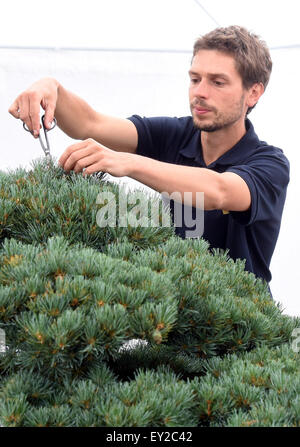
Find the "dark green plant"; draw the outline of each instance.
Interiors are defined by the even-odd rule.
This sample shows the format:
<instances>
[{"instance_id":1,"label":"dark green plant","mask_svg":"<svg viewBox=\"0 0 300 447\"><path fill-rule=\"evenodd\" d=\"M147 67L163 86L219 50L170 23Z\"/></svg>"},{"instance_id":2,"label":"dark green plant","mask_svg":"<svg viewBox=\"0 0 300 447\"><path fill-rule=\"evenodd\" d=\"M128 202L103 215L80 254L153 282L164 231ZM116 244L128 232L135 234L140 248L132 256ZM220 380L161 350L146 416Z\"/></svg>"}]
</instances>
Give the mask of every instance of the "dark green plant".
<instances>
[{"instance_id":1,"label":"dark green plant","mask_svg":"<svg viewBox=\"0 0 300 447\"><path fill-rule=\"evenodd\" d=\"M244 262L231 260L226 252L218 250L209 251L207 242L201 239L181 240L175 236L172 228L150 227L100 228L95 223L97 210L96 197L100 190L112 191L118 196L120 189L100 175L85 178L81 175L65 175L55 164L50 168L38 162L31 171L19 170L9 173L0 173L0 196L3 206L0 212L0 327L6 334L6 352L0 352L0 425L11 426L239 426L299 425L299 355L291 350L291 335L294 328L300 326L300 320L282 314L281 306L270 299L266 284L244 269Z\"/></svg>"}]
</instances>

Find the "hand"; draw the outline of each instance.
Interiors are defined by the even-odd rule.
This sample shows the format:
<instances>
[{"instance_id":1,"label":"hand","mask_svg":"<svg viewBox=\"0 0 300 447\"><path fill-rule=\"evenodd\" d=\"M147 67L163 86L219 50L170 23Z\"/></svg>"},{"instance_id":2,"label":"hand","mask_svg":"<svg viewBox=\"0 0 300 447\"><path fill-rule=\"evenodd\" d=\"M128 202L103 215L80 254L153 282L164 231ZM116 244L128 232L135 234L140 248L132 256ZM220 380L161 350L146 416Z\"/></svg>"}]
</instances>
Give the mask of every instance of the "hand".
<instances>
[{"instance_id":1,"label":"hand","mask_svg":"<svg viewBox=\"0 0 300 447\"><path fill-rule=\"evenodd\" d=\"M16 118L22 120L36 139L38 137L40 129L40 105L45 111L45 120L44 120L46 128L50 128L53 120L57 101L58 91L58 83L55 79L49 78L44 78L34 83L26 90L18 96L9 109L9 113Z\"/></svg>"},{"instance_id":2,"label":"hand","mask_svg":"<svg viewBox=\"0 0 300 447\"><path fill-rule=\"evenodd\" d=\"M72 145L67 148L60 158L58 162L66 172L73 171L77 173L82 172L84 169L83 175L89 175L98 171L106 172L116 177L128 176L134 163L133 157L138 157L134 154L114 151L98 144L95 140L90 138Z\"/></svg>"}]
</instances>

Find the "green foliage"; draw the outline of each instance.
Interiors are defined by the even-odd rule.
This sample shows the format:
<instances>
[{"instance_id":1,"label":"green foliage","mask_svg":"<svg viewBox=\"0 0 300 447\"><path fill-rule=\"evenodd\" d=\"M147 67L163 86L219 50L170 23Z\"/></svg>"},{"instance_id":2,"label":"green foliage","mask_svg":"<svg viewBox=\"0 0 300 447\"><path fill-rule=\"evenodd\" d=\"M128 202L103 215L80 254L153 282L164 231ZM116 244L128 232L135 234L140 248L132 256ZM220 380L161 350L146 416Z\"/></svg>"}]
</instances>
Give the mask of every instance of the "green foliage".
<instances>
[{"instance_id":1,"label":"green foliage","mask_svg":"<svg viewBox=\"0 0 300 447\"><path fill-rule=\"evenodd\" d=\"M124 227L118 225L122 216L117 215L116 227L100 228L97 224L96 219L97 213L101 208L101 204L97 204L97 197L100 192L114 193L118 206L120 195L125 195L124 188L119 188L117 184L107 182L103 173L86 177L76 173L65 174L63 170L54 164L50 169L44 161L34 162L32 171L21 169L8 173L0 172L0 243L5 237L14 238L27 243L40 242L45 243L49 237L56 235L64 236L71 243L83 242L83 244L100 250L112 241L130 240L136 248L144 248L164 241L173 233L173 229L166 227ZM157 200L149 196L148 213L150 217L151 208ZM160 219L162 219L162 206L160 206ZM130 210L132 207L129 203L126 209Z\"/></svg>"},{"instance_id":2,"label":"green foliage","mask_svg":"<svg viewBox=\"0 0 300 447\"><path fill-rule=\"evenodd\" d=\"M200 404L198 408L200 420L209 421L211 426L218 426L222 423L227 426L300 426L300 409L299 405L300 379L299 354L293 352L289 345L285 344L271 349L264 346L244 354L239 357L237 355L227 356L223 359L211 359L207 361L204 367L207 372L206 376L200 382L198 378L194 380L193 386L197 393ZM205 405L210 402L209 410Z\"/></svg>"},{"instance_id":3,"label":"green foliage","mask_svg":"<svg viewBox=\"0 0 300 447\"><path fill-rule=\"evenodd\" d=\"M290 349L292 329L300 326L300 319L283 315L280 306L271 300L266 284L244 269L244 262L230 259L227 253L219 250L209 251L207 242L201 239L182 240L174 236L172 228L115 227L101 228L96 225L97 195L100 190L120 194L120 189L100 175L85 178L81 175L66 175L54 165L50 168L38 162L30 172L19 170L8 174L0 173L0 327L6 334L6 353L0 352L0 425L13 426L264 426L272 425L299 426L299 356Z\"/></svg>"},{"instance_id":4,"label":"green foliage","mask_svg":"<svg viewBox=\"0 0 300 447\"><path fill-rule=\"evenodd\" d=\"M2 385L0 411L2 423L8 426L102 426L114 427L131 426L181 427L202 426L229 426L240 427L263 426L283 426L300 427L299 394L300 390L299 357L286 344L275 348L260 347L248 353L226 355L223 359L217 357L204 361L205 376L198 376L185 381L164 364L150 370L146 368L136 370L133 380L121 382L103 364L98 367L84 379L68 381L60 388L56 382L45 381L44 377L34 373L20 371L6 379ZM99 379L104 376L105 380Z\"/></svg>"}]
</instances>

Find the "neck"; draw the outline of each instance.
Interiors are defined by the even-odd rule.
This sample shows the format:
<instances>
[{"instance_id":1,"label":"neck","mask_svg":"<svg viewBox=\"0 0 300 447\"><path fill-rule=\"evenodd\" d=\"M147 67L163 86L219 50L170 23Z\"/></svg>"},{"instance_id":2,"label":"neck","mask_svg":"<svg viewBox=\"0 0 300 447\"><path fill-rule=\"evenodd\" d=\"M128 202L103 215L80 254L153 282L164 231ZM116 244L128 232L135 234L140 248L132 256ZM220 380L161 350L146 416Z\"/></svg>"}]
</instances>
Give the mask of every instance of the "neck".
<instances>
[{"instance_id":1,"label":"neck","mask_svg":"<svg viewBox=\"0 0 300 447\"><path fill-rule=\"evenodd\" d=\"M201 140L203 156L206 165L210 164L221 156L237 144L240 140L246 133L245 120L235 122L232 126L224 128L214 132L209 132L201 131Z\"/></svg>"}]
</instances>

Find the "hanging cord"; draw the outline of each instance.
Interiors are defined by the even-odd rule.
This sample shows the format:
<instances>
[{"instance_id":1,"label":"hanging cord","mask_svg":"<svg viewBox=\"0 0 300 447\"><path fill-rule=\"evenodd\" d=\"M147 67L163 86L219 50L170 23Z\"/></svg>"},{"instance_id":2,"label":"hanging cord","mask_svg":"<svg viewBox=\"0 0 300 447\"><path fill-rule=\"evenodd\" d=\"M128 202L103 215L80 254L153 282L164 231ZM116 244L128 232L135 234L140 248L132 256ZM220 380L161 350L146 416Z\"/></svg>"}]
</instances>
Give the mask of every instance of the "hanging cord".
<instances>
[{"instance_id":1,"label":"hanging cord","mask_svg":"<svg viewBox=\"0 0 300 447\"><path fill-rule=\"evenodd\" d=\"M196 4L200 7L211 20L219 27L221 26L217 21L204 7L198 0L194 0Z\"/></svg>"}]
</instances>

